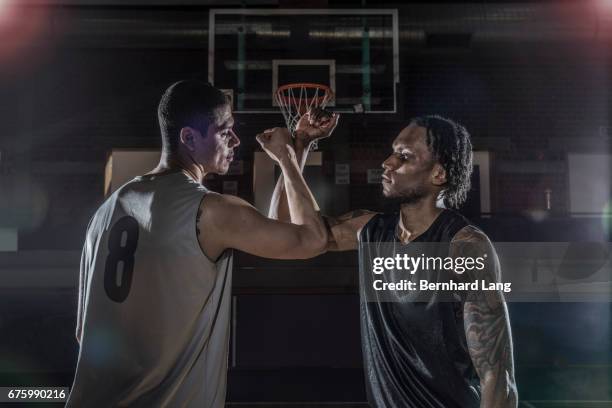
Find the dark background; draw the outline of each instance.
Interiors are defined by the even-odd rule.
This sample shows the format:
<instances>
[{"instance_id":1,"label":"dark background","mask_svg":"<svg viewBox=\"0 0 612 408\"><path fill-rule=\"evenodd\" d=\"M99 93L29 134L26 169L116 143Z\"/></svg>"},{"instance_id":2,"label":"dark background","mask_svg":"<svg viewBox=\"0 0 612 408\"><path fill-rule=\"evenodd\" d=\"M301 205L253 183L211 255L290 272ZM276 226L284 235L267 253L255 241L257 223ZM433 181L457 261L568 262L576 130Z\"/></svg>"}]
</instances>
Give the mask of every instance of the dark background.
<instances>
[{"instance_id":1,"label":"dark background","mask_svg":"<svg viewBox=\"0 0 612 408\"><path fill-rule=\"evenodd\" d=\"M32 2L0 29L0 172L0 227L19 227L19 252L0 252L0 385L71 385L78 350L74 335L79 257L87 222L103 199L104 164L112 148L158 148L160 144L155 111L160 95L170 83L183 78L206 78L208 7L240 7L241 3L208 2L206 6L170 5L166 2L56 2ZM547 2L465 3L451 7L439 2L422 3L416 15L412 3L376 2L365 6L398 8L401 33L425 25L425 39L416 42L400 35L399 113L382 115L344 114L333 137L319 145L325 158L320 175L333 195L324 199L327 212L336 215L355 208L381 209L380 186L366 183L366 169L378 167L389 152L389 143L413 115L439 113L463 123L471 133L474 149L493 152L491 214L465 211L494 241L610 241L610 214L575 217L569 211L567 156L571 152L610 153L610 59L612 11L595 1ZM276 262L237 253L234 284L234 327L227 399L233 402L276 401L364 401L360 348L356 253L328 254L306 262ZM515 343L518 388L524 406L611 406L610 304L593 303L513 304L509 305ZM242 141L237 157L244 162L244 175L210 178L208 186L219 191L223 180L238 180L239 195L252 202L254 136L259 130L282 124L282 116L238 114L235 129ZM351 163L351 185L334 186L335 162ZM312 5L308 2L244 2L249 7L287 7ZM361 1L317 1L316 7L362 7ZM532 216L545 210L544 191L552 189L552 209L541 219ZM499 30L478 31L489 19L499 19ZM596 402L554 405L559 400Z\"/></svg>"}]
</instances>

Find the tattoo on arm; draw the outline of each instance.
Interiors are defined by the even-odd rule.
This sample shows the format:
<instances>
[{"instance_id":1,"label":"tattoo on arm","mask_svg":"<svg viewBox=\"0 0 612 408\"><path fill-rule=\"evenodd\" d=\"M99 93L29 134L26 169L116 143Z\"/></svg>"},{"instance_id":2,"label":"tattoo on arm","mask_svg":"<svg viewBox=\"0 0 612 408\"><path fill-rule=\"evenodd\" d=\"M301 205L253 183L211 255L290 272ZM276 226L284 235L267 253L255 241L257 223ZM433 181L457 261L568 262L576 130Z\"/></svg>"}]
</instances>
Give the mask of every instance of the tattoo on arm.
<instances>
[{"instance_id":1,"label":"tattoo on arm","mask_svg":"<svg viewBox=\"0 0 612 408\"><path fill-rule=\"evenodd\" d=\"M464 325L469 352L475 369L480 379L482 396L481 407L515 408L517 404L517 397L513 366L512 343L505 304L497 299L485 299L487 296L469 296L464 305Z\"/></svg>"},{"instance_id":2,"label":"tattoo on arm","mask_svg":"<svg viewBox=\"0 0 612 408\"><path fill-rule=\"evenodd\" d=\"M511 333L506 305L502 293L498 291L488 291L478 290L467 293L464 298L463 313L464 327L468 349L475 369L480 379L482 388L482 402L481 407L516 407L517 403L516 387L514 377L512 342ZM475 270L465 273L463 278L471 282L482 280L487 283L500 281L499 261L492 245L486 236L476 228L466 227L455 236L451 245L451 252L453 256L465 256L476 257L487 254L486 268L481 271Z\"/></svg>"},{"instance_id":3,"label":"tattoo on arm","mask_svg":"<svg viewBox=\"0 0 612 408\"><path fill-rule=\"evenodd\" d=\"M482 380L490 374L500 374L506 370L512 370L512 362L511 343L507 325L505 309L503 303L480 298L476 296L469 295L464 307L464 322L467 342L474 366Z\"/></svg>"}]
</instances>

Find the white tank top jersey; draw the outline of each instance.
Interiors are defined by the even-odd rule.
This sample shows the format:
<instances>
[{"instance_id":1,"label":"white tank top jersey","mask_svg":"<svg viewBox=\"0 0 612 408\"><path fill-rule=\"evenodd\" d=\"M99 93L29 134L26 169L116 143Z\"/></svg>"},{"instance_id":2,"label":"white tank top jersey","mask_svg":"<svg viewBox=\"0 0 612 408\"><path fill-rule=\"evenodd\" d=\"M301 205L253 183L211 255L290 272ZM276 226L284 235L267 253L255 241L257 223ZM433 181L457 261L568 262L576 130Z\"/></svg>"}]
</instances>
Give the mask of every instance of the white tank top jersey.
<instances>
[{"instance_id":1,"label":"white tank top jersey","mask_svg":"<svg viewBox=\"0 0 612 408\"><path fill-rule=\"evenodd\" d=\"M66 407L172 407L223 408L225 401L230 319L232 252L228 250L214 263L202 251L197 238L196 221L201 201L205 194L214 194L182 172L137 177L120 188L99 208L89 225L81 262L77 335L82 326L81 344L75 378Z\"/></svg>"}]
</instances>

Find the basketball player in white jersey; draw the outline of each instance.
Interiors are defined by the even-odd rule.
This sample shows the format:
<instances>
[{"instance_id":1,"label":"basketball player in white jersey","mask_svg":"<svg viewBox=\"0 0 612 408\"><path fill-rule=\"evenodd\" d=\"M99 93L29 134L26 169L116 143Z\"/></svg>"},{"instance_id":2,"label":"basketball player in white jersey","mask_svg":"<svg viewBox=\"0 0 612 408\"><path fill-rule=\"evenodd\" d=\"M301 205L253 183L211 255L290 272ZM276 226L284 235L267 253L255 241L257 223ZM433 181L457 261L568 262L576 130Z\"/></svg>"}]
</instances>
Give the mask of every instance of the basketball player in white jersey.
<instances>
[{"instance_id":1,"label":"basketball player in white jersey","mask_svg":"<svg viewBox=\"0 0 612 408\"><path fill-rule=\"evenodd\" d=\"M234 248L262 257L282 259L310 258L323 252L327 239L326 229L312 204L310 192L303 179L286 129L271 129L257 136L262 147L281 167L286 183L291 223L275 221L264 216L241 198L210 192L201 184L206 174L226 174L240 140L232 129L234 121L230 107L223 93L209 84L197 81L181 81L170 86L162 97L158 110L163 145L160 163L154 170L123 185L102 204L89 224L81 262L80 285L76 335L80 348L76 374L67 407L180 407L219 408L224 406L229 335L232 253Z\"/></svg>"}]
</instances>

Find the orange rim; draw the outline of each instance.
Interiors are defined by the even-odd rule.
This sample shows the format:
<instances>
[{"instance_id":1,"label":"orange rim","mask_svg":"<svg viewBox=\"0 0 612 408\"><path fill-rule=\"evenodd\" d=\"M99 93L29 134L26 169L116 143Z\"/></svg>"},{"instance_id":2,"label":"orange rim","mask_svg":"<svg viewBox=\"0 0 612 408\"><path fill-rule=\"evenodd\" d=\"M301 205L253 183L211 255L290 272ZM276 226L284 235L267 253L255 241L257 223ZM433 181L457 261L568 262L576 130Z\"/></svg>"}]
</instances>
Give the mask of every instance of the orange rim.
<instances>
[{"instance_id":1,"label":"orange rim","mask_svg":"<svg viewBox=\"0 0 612 408\"><path fill-rule=\"evenodd\" d=\"M304 99L307 104L312 100L316 100L318 105L327 100L331 99L333 93L329 87L325 85L313 83L294 83L292 84L288 84L278 87L276 94L277 98L281 99L284 103L288 104L292 103L291 97L284 95L285 91L302 88L309 89L318 89L323 91L323 95L312 98L305 97Z\"/></svg>"}]
</instances>

